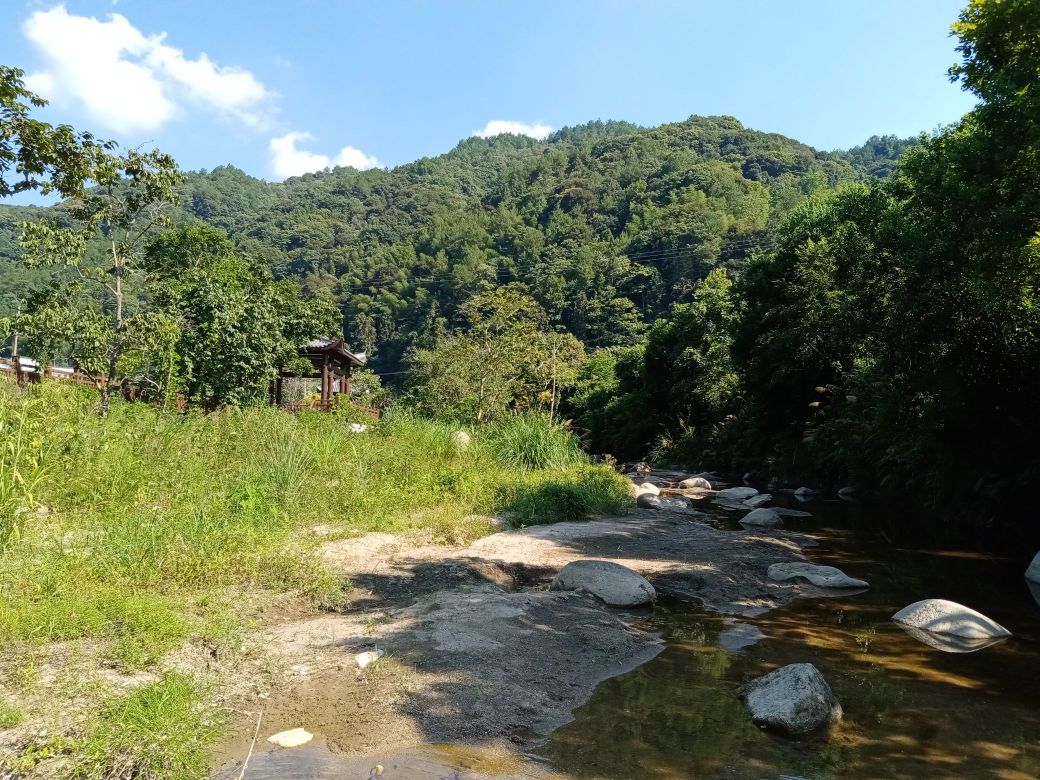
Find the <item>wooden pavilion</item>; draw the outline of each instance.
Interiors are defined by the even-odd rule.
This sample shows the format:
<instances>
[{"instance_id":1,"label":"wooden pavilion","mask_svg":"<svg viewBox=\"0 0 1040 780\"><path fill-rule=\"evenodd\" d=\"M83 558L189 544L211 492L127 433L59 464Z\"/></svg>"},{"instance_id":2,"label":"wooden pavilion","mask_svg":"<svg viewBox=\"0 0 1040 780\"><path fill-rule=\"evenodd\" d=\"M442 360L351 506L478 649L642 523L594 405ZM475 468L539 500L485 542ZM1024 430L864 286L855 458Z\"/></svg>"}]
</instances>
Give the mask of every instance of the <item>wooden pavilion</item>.
<instances>
[{"instance_id":1,"label":"wooden pavilion","mask_svg":"<svg viewBox=\"0 0 1040 780\"><path fill-rule=\"evenodd\" d=\"M282 369L275 381L271 399L274 405L285 408L307 405L328 412L335 396L342 394L349 398L351 372L354 367L362 367L366 365L367 359L364 353L353 353L347 349L342 338L338 339L323 338L310 341L300 349L299 354L309 362L312 368L311 372L300 374ZM309 379L320 379L320 401L316 404L282 404L283 382L286 378L302 377Z\"/></svg>"}]
</instances>

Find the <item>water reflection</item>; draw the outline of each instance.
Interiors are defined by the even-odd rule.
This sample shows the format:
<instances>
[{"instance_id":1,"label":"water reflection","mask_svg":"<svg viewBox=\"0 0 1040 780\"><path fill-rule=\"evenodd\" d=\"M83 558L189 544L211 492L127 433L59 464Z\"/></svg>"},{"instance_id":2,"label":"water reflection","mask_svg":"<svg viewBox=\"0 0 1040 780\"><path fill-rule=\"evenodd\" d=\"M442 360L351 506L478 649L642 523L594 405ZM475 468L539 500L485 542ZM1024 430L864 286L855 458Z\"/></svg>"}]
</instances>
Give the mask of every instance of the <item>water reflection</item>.
<instances>
[{"instance_id":1,"label":"water reflection","mask_svg":"<svg viewBox=\"0 0 1040 780\"><path fill-rule=\"evenodd\" d=\"M817 516L805 526L822 544L810 554L814 562L836 566L869 580L874 588L858 595L842 593L830 599L804 600L736 625L693 605L662 603L646 627L664 631L669 647L650 664L600 685L591 701L575 713L576 720L553 734L535 751L555 769L582 778L759 778L783 775L815 778L1003 778L1011 780L1040 777L1040 650L1034 606L1021 586L1021 566L998 556L902 549L848 524L839 514L856 509L836 501L817 504ZM844 707L845 720L830 737L792 741L755 728L735 692L742 682L783 664L810 661L822 670ZM923 643L889 620L895 608L927 596L972 602L1013 631L1016 637L968 654ZM750 644L740 644L739 634L755 628L765 636Z\"/></svg>"}]
</instances>

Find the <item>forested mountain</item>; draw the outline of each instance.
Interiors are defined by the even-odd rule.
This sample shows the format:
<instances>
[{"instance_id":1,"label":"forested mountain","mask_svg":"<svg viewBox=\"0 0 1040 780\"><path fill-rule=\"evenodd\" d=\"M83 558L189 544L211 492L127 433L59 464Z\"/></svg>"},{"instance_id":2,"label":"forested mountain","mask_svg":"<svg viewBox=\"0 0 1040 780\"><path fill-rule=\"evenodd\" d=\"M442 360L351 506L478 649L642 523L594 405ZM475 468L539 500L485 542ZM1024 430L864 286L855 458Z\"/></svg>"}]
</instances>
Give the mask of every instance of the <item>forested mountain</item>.
<instances>
[{"instance_id":1,"label":"forested mountain","mask_svg":"<svg viewBox=\"0 0 1040 780\"><path fill-rule=\"evenodd\" d=\"M179 221L201 219L227 232L241 251L269 266L277 278L298 278L307 293L331 295L341 308L348 339L374 356L373 365L382 372L397 372L409 347L427 347L460 325L460 305L474 295L516 281L545 309L550 327L570 332L589 348L635 344L672 304L689 300L697 282L716 266L737 267L754 251L771 249L773 228L810 193L869 175L885 153L898 153L901 143L887 138L880 156L875 141L846 153L822 153L786 137L749 130L731 117L692 117L686 121L648 129L619 121L598 121L558 131L544 142L518 136L466 139L447 154L387 170L334 169L270 184L230 167L189 174L182 188ZM18 267L14 222L29 215L22 208L0 208L0 281L5 292L0 316L9 312L30 281L39 277Z\"/></svg>"}]
</instances>

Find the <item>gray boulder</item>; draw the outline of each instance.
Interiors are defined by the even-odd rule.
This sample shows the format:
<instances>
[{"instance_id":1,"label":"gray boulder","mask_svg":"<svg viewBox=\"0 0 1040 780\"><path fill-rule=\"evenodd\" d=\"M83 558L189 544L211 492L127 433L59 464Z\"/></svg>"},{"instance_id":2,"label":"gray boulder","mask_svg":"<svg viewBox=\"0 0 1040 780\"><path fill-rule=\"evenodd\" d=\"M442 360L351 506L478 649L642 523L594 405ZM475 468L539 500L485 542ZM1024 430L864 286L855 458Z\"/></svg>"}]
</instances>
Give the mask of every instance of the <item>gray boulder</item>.
<instances>
[{"instance_id":1,"label":"gray boulder","mask_svg":"<svg viewBox=\"0 0 1040 780\"><path fill-rule=\"evenodd\" d=\"M576 560L564 566L552 581L549 590L586 590L611 606L637 606L652 602L657 597L653 586L643 577L633 570L613 562L597 560Z\"/></svg>"},{"instance_id":2,"label":"gray boulder","mask_svg":"<svg viewBox=\"0 0 1040 780\"><path fill-rule=\"evenodd\" d=\"M739 521L741 525L749 527L757 527L774 528L783 526L783 520L777 513L770 509L766 508L758 508L753 510L746 515Z\"/></svg>"},{"instance_id":3,"label":"gray boulder","mask_svg":"<svg viewBox=\"0 0 1040 780\"><path fill-rule=\"evenodd\" d=\"M773 511L782 517L788 517L801 518L812 517L812 513L806 511L781 507L772 507Z\"/></svg>"},{"instance_id":4,"label":"gray boulder","mask_svg":"<svg viewBox=\"0 0 1040 780\"><path fill-rule=\"evenodd\" d=\"M800 578L804 579L816 586L824 588L859 589L869 587L869 582L849 577L838 568L822 565L817 565L806 562L786 562L773 564L768 567L767 575L771 580L782 581Z\"/></svg>"},{"instance_id":5,"label":"gray boulder","mask_svg":"<svg viewBox=\"0 0 1040 780\"><path fill-rule=\"evenodd\" d=\"M757 508L765 506L771 502L772 498L771 494L758 494L747 499L742 503L746 506L752 508Z\"/></svg>"},{"instance_id":6,"label":"gray boulder","mask_svg":"<svg viewBox=\"0 0 1040 780\"><path fill-rule=\"evenodd\" d=\"M650 493L640 493L636 499L636 505L641 508L648 509L662 509L663 507L661 498L657 495Z\"/></svg>"},{"instance_id":7,"label":"gray boulder","mask_svg":"<svg viewBox=\"0 0 1040 780\"><path fill-rule=\"evenodd\" d=\"M807 487L803 486L798 488L794 491L794 495L798 497L810 497L815 495L816 491Z\"/></svg>"},{"instance_id":8,"label":"gray boulder","mask_svg":"<svg viewBox=\"0 0 1040 780\"><path fill-rule=\"evenodd\" d=\"M802 736L810 734L841 719L842 709L826 680L814 665L807 663L799 663L785 666L752 681L737 692L745 701L755 724L774 729L791 736Z\"/></svg>"},{"instance_id":9,"label":"gray boulder","mask_svg":"<svg viewBox=\"0 0 1040 780\"><path fill-rule=\"evenodd\" d=\"M758 494L757 489L750 487L732 487L720 491L716 494L718 498L743 501Z\"/></svg>"},{"instance_id":10,"label":"gray boulder","mask_svg":"<svg viewBox=\"0 0 1040 780\"><path fill-rule=\"evenodd\" d=\"M1040 552L1038 552L1029 565L1025 573L1025 578L1035 583L1040 584Z\"/></svg>"},{"instance_id":11,"label":"gray boulder","mask_svg":"<svg viewBox=\"0 0 1040 780\"><path fill-rule=\"evenodd\" d=\"M712 489L711 483L703 477L696 476L682 480L677 486L681 489Z\"/></svg>"},{"instance_id":12,"label":"gray boulder","mask_svg":"<svg viewBox=\"0 0 1040 780\"><path fill-rule=\"evenodd\" d=\"M941 634L975 640L982 640L1006 637L1011 635L1007 629L981 613L955 602L941 599L925 599L909 605L893 615L892 620L902 625L936 634Z\"/></svg>"}]
</instances>

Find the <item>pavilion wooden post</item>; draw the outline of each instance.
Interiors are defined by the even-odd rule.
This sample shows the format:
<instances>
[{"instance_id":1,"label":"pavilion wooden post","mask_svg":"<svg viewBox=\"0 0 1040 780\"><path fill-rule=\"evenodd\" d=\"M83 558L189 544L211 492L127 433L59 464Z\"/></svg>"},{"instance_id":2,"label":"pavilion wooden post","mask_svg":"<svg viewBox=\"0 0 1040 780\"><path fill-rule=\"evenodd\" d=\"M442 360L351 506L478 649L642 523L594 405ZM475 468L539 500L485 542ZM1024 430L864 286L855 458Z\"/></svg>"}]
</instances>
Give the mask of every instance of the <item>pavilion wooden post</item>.
<instances>
[{"instance_id":1,"label":"pavilion wooden post","mask_svg":"<svg viewBox=\"0 0 1040 780\"><path fill-rule=\"evenodd\" d=\"M322 365L321 382L321 398L322 406L327 408L331 400L331 386L332 382L330 368L330 359L328 353L325 353Z\"/></svg>"}]
</instances>

